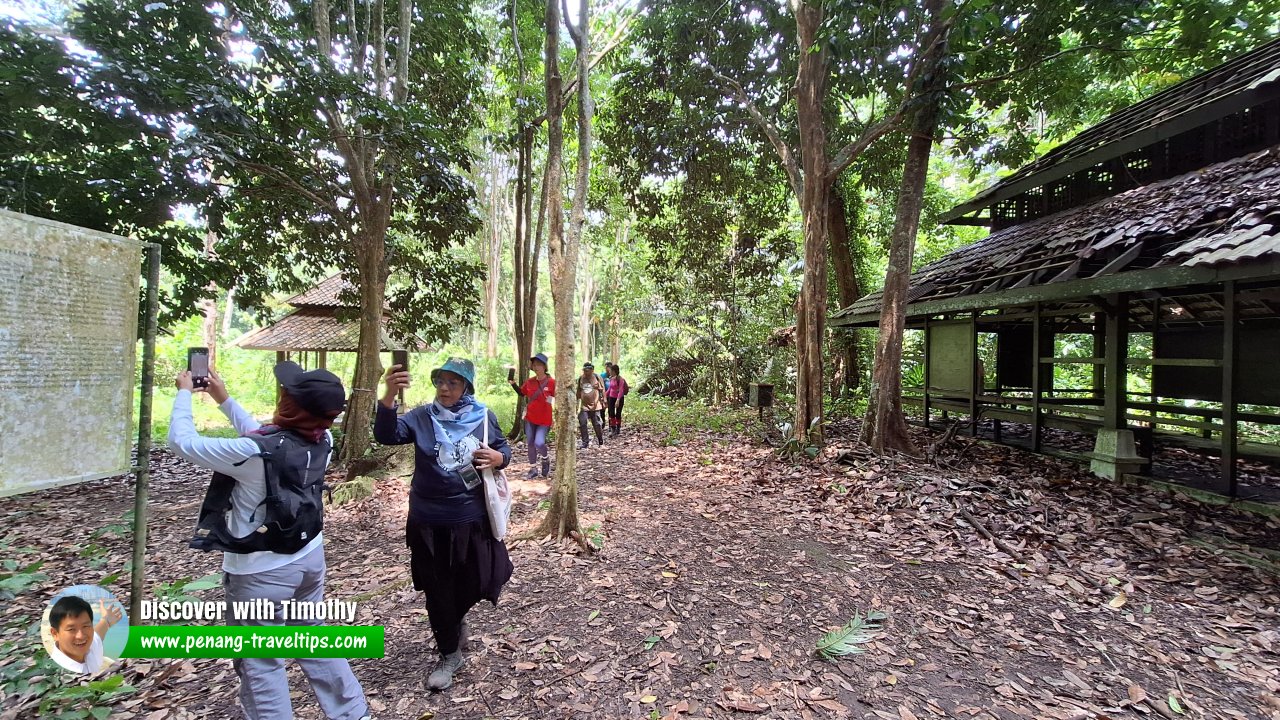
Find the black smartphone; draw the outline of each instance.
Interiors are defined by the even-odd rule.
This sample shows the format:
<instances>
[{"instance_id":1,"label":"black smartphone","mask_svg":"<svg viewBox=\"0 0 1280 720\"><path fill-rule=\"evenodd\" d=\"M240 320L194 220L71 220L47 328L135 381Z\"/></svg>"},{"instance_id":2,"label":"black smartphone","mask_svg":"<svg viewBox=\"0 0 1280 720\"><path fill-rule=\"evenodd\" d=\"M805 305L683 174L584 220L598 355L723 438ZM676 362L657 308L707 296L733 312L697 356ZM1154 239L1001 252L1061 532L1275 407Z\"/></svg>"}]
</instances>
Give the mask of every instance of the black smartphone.
<instances>
[{"instance_id":1,"label":"black smartphone","mask_svg":"<svg viewBox=\"0 0 1280 720\"><path fill-rule=\"evenodd\" d=\"M508 371L507 375L509 383L515 381L515 367L508 367Z\"/></svg>"},{"instance_id":2,"label":"black smartphone","mask_svg":"<svg viewBox=\"0 0 1280 720\"><path fill-rule=\"evenodd\" d=\"M195 388L204 388L208 387L209 369L209 349L205 347L190 347L187 354L187 368L191 373L193 384Z\"/></svg>"},{"instance_id":3,"label":"black smartphone","mask_svg":"<svg viewBox=\"0 0 1280 720\"><path fill-rule=\"evenodd\" d=\"M407 350L392 350L392 359L393 365L399 365L399 371L403 371L407 372L409 369L409 354Z\"/></svg>"}]
</instances>

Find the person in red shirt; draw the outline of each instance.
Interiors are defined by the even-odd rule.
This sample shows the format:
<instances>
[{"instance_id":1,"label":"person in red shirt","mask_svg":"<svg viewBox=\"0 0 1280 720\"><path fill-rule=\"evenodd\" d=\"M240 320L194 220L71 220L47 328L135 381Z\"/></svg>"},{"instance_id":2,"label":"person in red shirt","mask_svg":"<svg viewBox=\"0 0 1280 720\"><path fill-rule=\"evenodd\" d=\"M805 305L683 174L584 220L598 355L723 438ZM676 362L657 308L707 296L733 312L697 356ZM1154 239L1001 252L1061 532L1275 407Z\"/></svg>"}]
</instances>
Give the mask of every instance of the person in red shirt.
<instances>
[{"instance_id":1,"label":"person in red shirt","mask_svg":"<svg viewBox=\"0 0 1280 720\"><path fill-rule=\"evenodd\" d=\"M524 426L530 466L527 477L531 479L538 476L538 465L540 461L542 477L549 477L550 463L546 439L552 423L552 403L555 392L555 380L548 373L548 360L546 354L538 353L530 359L530 365L535 375L529 378L520 386L511 380L510 385L516 393L529 399L524 418Z\"/></svg>"}]
</instances>

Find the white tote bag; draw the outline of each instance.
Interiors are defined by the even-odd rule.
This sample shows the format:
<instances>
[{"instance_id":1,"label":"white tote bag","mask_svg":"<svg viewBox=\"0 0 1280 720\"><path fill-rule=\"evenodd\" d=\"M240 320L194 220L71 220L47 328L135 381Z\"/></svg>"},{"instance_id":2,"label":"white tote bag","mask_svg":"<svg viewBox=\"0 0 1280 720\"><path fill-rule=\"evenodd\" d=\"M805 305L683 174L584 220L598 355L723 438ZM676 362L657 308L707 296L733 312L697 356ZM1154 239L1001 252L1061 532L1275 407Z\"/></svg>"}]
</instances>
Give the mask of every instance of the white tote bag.
<instances>
[{"instance_id":1,"label":"white tote bag","mask_svg":"<svg viewBox=\"0 0 1280 720\"><path fill-rule=\"evenodd\" d=\"M508 482L504 470L490 468L481 471L484 487L487 512L494 537L499 540L503 540L507 532L512 504L512 498ZM489 424L487 416L484 421L483 446L488 449L488 432Z\"/></svg>"}]
</instances>

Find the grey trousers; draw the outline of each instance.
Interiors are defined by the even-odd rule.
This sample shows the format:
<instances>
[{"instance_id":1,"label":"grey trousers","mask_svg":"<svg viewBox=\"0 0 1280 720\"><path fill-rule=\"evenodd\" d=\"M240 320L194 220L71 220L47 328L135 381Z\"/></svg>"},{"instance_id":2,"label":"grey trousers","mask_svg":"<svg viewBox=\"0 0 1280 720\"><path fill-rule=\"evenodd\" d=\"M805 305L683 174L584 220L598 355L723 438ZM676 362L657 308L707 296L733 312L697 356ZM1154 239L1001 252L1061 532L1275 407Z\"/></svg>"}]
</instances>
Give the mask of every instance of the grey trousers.
<instances>
[{"instance_id":1,"label":"grey trousers","mask_svg":"<svg viewBox=\"0 0 1280 720\"><path fill-rule=\"evenodd\" d=\"M302 558L275 570L247 575L224 574L224 585L229 609L236 602L265 598L274 603L278 618L282 600L322 602L326 567L324 549L322 545ZM239 698L248 720L290 720L294 718L284 658L239 658L232 661L240 681ZM369 713L364 693L345 658L298 658L298 663L306 676L326 717L332 720L358 720ZM228 611L228 625L285 625L278 620L237 619ZM290 620L287 625L323 625L321 620Z\"/></svg>"},{"instance_id":2,"label":"grey trousers","mask_svg":"<svg viewBox=\"0 0 1280 720\"><path fill-rule=\"evenodd\" d=\"M599 444L603 446L603 431L602 410L580 410L578 419L581 441L584 446L589 443L588 427L587 424L589 419L594 429Z\"/></svg>"}]
</instances>

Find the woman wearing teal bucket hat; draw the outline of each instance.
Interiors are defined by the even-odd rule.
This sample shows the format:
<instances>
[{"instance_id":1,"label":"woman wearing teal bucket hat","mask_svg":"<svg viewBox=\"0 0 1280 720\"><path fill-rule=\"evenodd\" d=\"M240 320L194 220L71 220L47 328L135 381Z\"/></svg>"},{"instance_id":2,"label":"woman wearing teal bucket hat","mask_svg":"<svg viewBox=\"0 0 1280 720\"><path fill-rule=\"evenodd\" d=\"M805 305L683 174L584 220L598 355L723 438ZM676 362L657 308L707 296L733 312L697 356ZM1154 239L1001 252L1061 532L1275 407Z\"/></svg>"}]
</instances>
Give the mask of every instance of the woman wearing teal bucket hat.
<instances>
[{"instance_id":1,"label":"woman wearing teal bucket hat","mask_svg":"<svg viewBox=\"0 0 1280 720\"><path fill-rule=\"evenodd\" d=\"M526 379L523 385L517 385L513 380L508 383L517 394L529 398L524 417L524 427L530 467L527 477L531 479L538 476L538 468L540 463L542 477L548 477L550 470L550 463L547 439L553 420L553 403L556 391L556 380L548 374L548 359L545 354L539 353L530 358L530 369L534 372L534 376Z\"/></svg>"},{"instance_id":2,"label":"woman wearing teal bucket hat","mask_svg":"<svg viewBox=\"0 0 1280 720\"><path fill-rule=\"evenodd\" d=\"M495 539L489 525L480 470L504 468L510 462L511 450L494 414L474 397L474 366L470 360L454 357L430 373L436 392L435 400L397 417L396 400L399 391L410 386L410 374L397 364L388 370L385 380L386 391L377 406L374 433L378 442L390 445L415 444L415 460L406 530L414 588L425 593L429 619L442 659L427 681L428 689L443 690L452 685L454 673L462 666L466 635L465 614L483 598L496 605L501 589L510 578L514 569L503 541ZM487 431L488 446L481 442Z\"/></svg>"}]
</instances>

